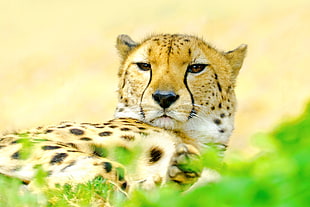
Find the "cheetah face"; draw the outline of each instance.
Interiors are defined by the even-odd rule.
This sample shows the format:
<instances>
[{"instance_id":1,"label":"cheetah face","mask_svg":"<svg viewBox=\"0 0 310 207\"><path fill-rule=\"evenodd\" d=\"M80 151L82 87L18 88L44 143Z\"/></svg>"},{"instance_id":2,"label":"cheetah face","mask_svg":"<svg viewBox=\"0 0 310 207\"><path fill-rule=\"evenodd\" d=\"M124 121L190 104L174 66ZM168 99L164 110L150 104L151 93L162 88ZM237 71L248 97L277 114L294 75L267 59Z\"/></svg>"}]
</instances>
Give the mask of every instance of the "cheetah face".
<instances>
[{"instance_id":1,"label":"cheetah face","mask_svg":"<svg viewBox=\"0 0 310 207\"><path fill-rule=\"evenodd\" d=\"M235 50L226 53L218 51L197 37L177 34L178 35L155 35L139 43L134 42L126 35L120 35L118 38L117 47L123 59L119 73L120 80L119 87L119 103L115 115L117 117L125 117L136 118L152 125L171 130L183 131L192 136L191 132L197 135L197 131L201 131L203 137L213 137L226 139L230 134L233 128L233 117L235 106L234 86L236 77L242 64L246 49L245 44Z\"/></svg>"}]
</instances>

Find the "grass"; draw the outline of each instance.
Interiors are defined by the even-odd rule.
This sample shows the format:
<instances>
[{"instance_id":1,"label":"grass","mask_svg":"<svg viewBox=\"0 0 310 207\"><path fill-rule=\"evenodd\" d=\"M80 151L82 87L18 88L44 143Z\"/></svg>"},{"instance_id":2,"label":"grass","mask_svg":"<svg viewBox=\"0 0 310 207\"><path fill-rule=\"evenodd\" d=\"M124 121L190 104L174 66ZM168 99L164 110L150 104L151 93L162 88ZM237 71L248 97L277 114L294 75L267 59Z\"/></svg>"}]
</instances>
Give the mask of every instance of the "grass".
<instances>
[{"instance_id":1,"label":"grass","mask_svg":"<svg viewBox=\"0 0 310 207\"><path fill-rule=\"evenodd\" d=\"M254 136L257 145L261 147L261 152L251 161L239 156L232 156L227 162L225 166L219 169L219 165L215 162L205 161L204 164L211 168L215 168L221 171L222 179L216 183L203 185L187 193L183 193L173 186L167 186L160 189L156 189L148 192L140 190L135 191L129 199L125 199L121 194L115 193L113 186L100 177L93 180L85 184L81 184L74 187L67 185L61 186L54 190L49 190L42 193L36 194L26 191L21 188L22 182L16 179L0 176L0 186L7 186L0 188L0 206L101 206L108 201L114 203L115 206L134 207L155 207L170 206L187 207L216 206L220 207L235 206L270 206L293 207L304 206L310 203L310 187L309 176L310 168L309 164L310 150L310 103L305 112L298 118L289 122L283 123L270 133L258 134ZM206 156L210 158L213 154L207 153ZM41 178L45 176L40 174L37 177Z\"/></svg>"}]
</instances>

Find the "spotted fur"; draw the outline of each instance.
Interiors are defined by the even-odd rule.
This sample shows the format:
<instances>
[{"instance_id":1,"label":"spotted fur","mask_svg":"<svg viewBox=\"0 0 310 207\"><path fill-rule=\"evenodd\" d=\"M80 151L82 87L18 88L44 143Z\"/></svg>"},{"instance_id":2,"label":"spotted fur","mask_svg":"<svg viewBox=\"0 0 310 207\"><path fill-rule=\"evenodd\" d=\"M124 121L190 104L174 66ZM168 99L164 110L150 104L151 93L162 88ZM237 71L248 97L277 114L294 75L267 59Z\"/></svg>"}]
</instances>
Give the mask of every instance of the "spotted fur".
<instances>
[{"instance_id":1,"label":"spotted fur","mask_svg":"<svg viewBox=\"0 0 310 207\"><path fill-rule=\"evenodd\" d=\"M4 135L0 139L0 173L21 179L26 183L31 183L40 167L47 172L47 179L49 186L67 183L82 183L100 176L109 180L121 189L126 191L129 187L140 186L147 189L171 181L182 184L194 184L200 175L201 169L194 171L189 171L183 166L191 163L187 161L199 158L200 151L209 144L219 145L220 148L225 148L233 128L233 120L236 103L234 92L235 82L245 54L245 44L230 52L222 52L217 50L197 37L177 34L153 35L139 43L135 43L128 35L120 35L117 40L117 47L122 59L119 75L119 101L115 114L116 119L103 123L78 123L64 122L54 126L40 127L27 131ZM121 152L127 156L133 156L132 162L120 160L117 152Z\"/></svg>"},{"instance_id":2,"label":"spotted fur","mask_svg":"<svg viewBox=\"0 0 310 207\"><path fill-rule=\"evenodd\" d=\"M246 50L246 45L242 45L236 49L228 52L219 51L205 42L201 39L194 36L176 34L153 35L140 43L136 43L126 35L119 36L117 46L122 58L122 63L119 73L120 78L119 87L119 103L115 113L115 117L129 117L137 119L154 126L175 131L179 131L192 138L199 147L209 143L227 144L234 127L234 116L236 105L236 100L234 92L236 78L242 65ZM159 100L158 92L161 94L162 100ZM168 101L170 105L166 108Z\"/></svg>"}]
</instances>

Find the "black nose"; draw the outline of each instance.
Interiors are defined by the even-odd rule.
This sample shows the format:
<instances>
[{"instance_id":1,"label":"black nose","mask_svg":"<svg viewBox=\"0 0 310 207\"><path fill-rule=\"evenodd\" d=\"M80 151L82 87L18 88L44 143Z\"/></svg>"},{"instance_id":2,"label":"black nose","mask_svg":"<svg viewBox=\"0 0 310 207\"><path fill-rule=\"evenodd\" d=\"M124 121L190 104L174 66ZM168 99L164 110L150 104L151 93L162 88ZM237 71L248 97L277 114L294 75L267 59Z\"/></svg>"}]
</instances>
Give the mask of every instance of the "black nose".
<instances>
[{"instance_id":1,"label":"black nose","mask_svg":"<svg viewBox=\"0 0 310 207\"><path fill-rule=\"evenodd\" d=\"M152 95L153 99L163 108L169 108L179 97L180 96L176 94L172 91L164 91L156 90Z\"/></svg>"}]
</instances>

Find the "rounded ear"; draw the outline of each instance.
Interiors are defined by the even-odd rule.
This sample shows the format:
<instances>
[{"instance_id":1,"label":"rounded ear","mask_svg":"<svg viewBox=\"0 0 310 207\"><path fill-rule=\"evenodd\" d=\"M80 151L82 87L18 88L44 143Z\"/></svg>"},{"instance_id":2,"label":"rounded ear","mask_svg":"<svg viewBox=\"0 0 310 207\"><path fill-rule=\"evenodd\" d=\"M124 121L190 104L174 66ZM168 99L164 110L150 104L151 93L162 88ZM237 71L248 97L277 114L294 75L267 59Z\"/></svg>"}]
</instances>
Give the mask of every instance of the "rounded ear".
<instances>
[{"instance_id":1,"label":"rounded ear","mask_svg":"<svg viewBox=\"0 0 310 207\"><path fill-rule=\"evenodd\" d=\"M246 44L242 44L237 48L231 51L225 52L224 55L228 60L230 65L231 65L233 71L232 72L234 80L236 78L243 63L244 57L245 59L247 49L247 45Z\"/></svg>"},{"instance_id":2,"label":"rounded ear","mask_svg":"<svg viewBox=\"0 0 310 207\"><path fill-rule=\"evenodd\" d=\"M128 35L122 34L117 37L117 42L116 47L120 55L123 60L127 57L130 51L138 45L138 43L134 42Z\"/></svg>"}]
</instances>

